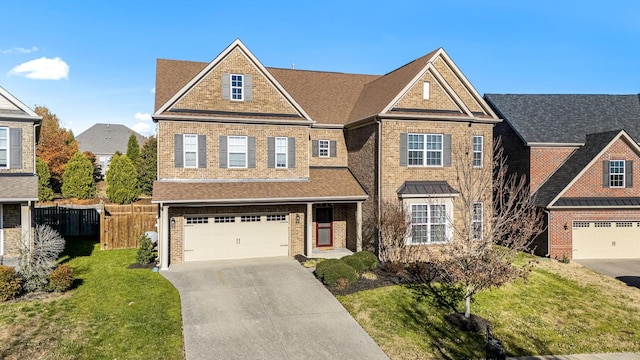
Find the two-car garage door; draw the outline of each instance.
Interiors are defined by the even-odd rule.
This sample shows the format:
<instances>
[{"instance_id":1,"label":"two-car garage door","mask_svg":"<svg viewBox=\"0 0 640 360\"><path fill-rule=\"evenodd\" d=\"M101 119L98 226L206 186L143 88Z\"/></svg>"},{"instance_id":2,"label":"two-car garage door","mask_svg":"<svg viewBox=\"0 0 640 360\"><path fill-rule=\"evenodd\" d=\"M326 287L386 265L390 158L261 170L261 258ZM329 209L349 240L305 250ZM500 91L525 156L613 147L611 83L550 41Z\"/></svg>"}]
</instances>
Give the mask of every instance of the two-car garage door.
<instances>
[{"instance_id":1,"label":"two-car garage door","mask_svg":"<svg viewBox=\"0 0 640 360\"><path fill-rule=\"evenodd\" d=\"M573 259L604 259L627 258L640 258L640 221L574 221L572 234L573 250Z\"/></svg>"},{"instance_id":2,"label":"two-car garage door","mask_svg":"<svg viewBox=\"0 0 640 360\"><path fill-rule=\"evenodd\" d=\"M244 214L237 215L195 216L185 218L183 251L184 251L184 262L193 261L231 259L263 257L285 256L289 255L289 223L287 214Z\"/></svg>"}]
</instances>

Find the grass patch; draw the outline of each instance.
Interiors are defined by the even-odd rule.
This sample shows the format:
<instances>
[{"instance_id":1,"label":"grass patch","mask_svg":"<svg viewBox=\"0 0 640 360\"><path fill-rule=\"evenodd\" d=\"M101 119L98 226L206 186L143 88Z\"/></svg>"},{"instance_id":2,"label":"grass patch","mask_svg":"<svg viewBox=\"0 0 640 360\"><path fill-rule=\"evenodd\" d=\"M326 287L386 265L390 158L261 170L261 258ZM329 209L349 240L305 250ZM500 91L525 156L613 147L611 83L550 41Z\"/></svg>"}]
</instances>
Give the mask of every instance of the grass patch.
<instances>
[{"instance_id":1,"label":"grass patch","mask_svg":"<svg viewBox=\"0 0 640 360\"><path fill-rule=\"evenodd\" d=\"M480 292L472 306L472 312L493 322L493 334L502 340L509 356L620 352L640 352L640 289L629 287L623 283L596 273L573 263L565 265L554 261L542 261L532 272L526 282L520 280L497 289ZM452 311L444 300L422 286L390 286L337 297L344 306L392 359L459 359L484 357L484 336L462 332L452 327L444 320L444 316Z\"/></svg>"},{"instance_id":2,"label":"grass patch","mask_svg":"<svg viewBox=\"0 0 640 360\"><path fill-rule=\"evenodd\" d=\"M128 265L136 262L136 249L101 251L98 244L85 241L69 241L61 260L74 269L76 278L72 290L60 296L45 294L43 299L2 303L0 307L0 359L40 358L57 359L144 359L150 358L183 359L182 325L179 294L169 281L148 269L127 269Z\"/></svg>"}]
</instances>

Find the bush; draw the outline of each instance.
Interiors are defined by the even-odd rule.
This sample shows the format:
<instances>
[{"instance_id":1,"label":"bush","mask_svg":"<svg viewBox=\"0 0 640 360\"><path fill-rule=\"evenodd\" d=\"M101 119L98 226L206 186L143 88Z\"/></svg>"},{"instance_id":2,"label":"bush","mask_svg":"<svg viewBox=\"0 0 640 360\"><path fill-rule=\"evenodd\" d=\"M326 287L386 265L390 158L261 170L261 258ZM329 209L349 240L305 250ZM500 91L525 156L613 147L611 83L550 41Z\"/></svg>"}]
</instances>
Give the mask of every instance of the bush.
<instances>
[{"instance_id":1,"label":"bush","mask_svg":"<svg viewBox=\"0 0 640 360\"><path fill-rule=\"evenodd\" d=\"M137 255L137 259L139 264L146 265L154 261L157 256L157 253L154 248L154 245L151 240L146 234L142 234L139 240L140 247L139 247Z\"/></svg>"},{"instance_id":2,"label":"bush","mask_svg":"<svg viewBox=\"0 0 640 360\"><path fill-rule=\"evenodd\" d=\"M70 289L73 281L73 269L67 265L62 264L57 267L54 271L52 271L49 277L49 284L48 288L50 291L61 292L66 291Z\"/></svg>"},{"instance_id":3,"label":"bush","mask_svg":"<svg viewBox=\"0 0 640 360\"><path fill-rule=\"evenodd\" d=\"M391 273L398 274L404 272L405 268L403 263L395 261L391 262L387 262L385 265L387 271Z\"/></svg>"},{"instance_id":4,"label":"bush","mask_svg":"<svg viewBox=\"0 0 640 360\"><path fill-rule=\"evenodd\" d=\"M340 261L339 259L327 259L327 260L317 263L315 273L316 271L316 276L321 280L322 280L324 276L327 269L333 264Z\"/></svg>"},{"instance_id":5,"label":"bush","mask_svg":"<svg viewBox=\"0 0 640 360\"><path fill-rule=\"evenodd\" d=\"M22 280L18 274L13 267L5 266L0 264L0 302L3 302L7 300L12 299L19 295L22 289Z\"/></svg>"},{"instance_id":6,"label":"bush","mask_svg":"<svg viewBox=\"0 0 640 360\"><path fill-rule=\"evenodd\" d=\"M358 274L359 274L365 270L365 266L361 260L357 257L353 255L349 255L342 258L341 260L354 269L354 271Z\"/></svg>"},{"instance_id":7,"label":"bush","mask_svg":"<svg viewBox=\"0 0 640 360\"><path fill-rule=\"evenodd\" d=\"M338 260L338 261L333 263L324 271L323 282L330 286L336 286L339 282L342 286L346 287L357 280L358 275L353 268L342 261ZM343 280L346 280L346 286L345 284Z\"/></svg>"},{"instance_id":8,"label":"bush","mask_svg":"<svg viewBox=\"0 0 640 360\"><path fill-rule=\"evenodd\" d=\"M125 155L116 155L113 156L106 174L107 187L106 192L109 201L119 204L128 204L138 199L140 192L138 185L138 176L137 171L132 161Z\"/></svg>"},{"instance_id":9,"label":"bush","mask_svg":"<svg viewBox=\"0 0 640 360\"><path fill-rule=\"evenodd\" d=\"M378 266L378 258L373 252L367 251L363 251L353 254L353 256L359 259L364 264L365 270L373 270L377 268Z\"/></svg>"},{"instance_id":10,"label":"bush","mask_svg":"<svg viewBox=\"0 0 640 360\"><path fill-rule=\"evenodd\" d=\"M18 268L18 272L24 281L24 289L28 292L47 289L47 285L49 280L49 276L56 266L56 262L60 254L64 250L65 244L65 240L54 230L50 227L45 225L36 225L32 244L29 244L28 237L24 236L25 240L21 243L20 252L20 259Z\"/></svg>"},{"instance_id":11,"label":"bush","mask_svg":"<svg viewBox=\"0 0 640 360\"><path fill-rule=\"evenodd\" d=\"M51 175L47 163L43 160L37 156L36 161L36 173L38 177L38 201L48 201L53 199L54 195L51 185Z\"/></svg>"},{"instance_id":12,"label":"bush","mask_svg":"<svg viewBox=\"0 0 640 360\"><path fill-rule=\"evenodd\" d=\"M69 161L66 166L63 174L62 183L62 193L63 197L68 198L88 199L94 197L96 192L96 187L93 176L94 172L92 161L80 152L76 152Z\"/></svg>"}]
</instances>

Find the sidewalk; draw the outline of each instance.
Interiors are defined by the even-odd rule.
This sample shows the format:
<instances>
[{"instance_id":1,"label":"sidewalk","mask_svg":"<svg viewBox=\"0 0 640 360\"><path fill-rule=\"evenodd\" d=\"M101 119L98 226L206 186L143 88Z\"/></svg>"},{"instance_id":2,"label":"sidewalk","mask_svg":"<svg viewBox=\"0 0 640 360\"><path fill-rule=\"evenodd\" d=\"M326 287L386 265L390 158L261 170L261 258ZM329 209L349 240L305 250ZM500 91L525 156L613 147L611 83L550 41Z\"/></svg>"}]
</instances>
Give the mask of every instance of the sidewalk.
<instances>
[{"instance_id":1,"label":"sidewalk","mask_svg":"<svg viewBox=\"0 0 640 360\"><path fill-rule=\"evenodd\" d=\"M607 354L590 354L568 355L535 356L512 358L508 359L519 360L640 360L640 353L609 353Z\"/></svg>"}]
</instances>

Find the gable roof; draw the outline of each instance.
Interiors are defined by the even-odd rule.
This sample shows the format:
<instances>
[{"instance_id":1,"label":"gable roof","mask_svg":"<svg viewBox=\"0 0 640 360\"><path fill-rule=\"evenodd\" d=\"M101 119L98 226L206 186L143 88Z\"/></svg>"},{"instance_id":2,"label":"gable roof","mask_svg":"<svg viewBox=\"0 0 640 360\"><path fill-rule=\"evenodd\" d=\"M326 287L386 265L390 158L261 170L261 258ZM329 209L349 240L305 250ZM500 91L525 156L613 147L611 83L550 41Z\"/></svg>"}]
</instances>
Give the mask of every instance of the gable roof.
<instances>
[{"instance_id":1,"label":"gable roof","mask_svg":"<svg viewBox=\"0 0 640 360\"><path fill-rule=\"evenodd\" d=\"M25 119L31 119L37 122L41 121L41 117L39 116L31 109L15 97L6 90L0 86L0 118Z\"/></svg>"},{"instance_id":2,"label":"gable roof","mask_svg":"<svg viewBox=\"0 0 640 360\"><path fill-rule=\"evenodd\" d=\"M175 60L157 59L156 64L156 74L155 105L154 110L155 112L194 77L208 65L204 62L181 61Z\"/></svg>"},{"instance_id":3,"label":"gable roof","mask_svg":"<svg viewBox=\"0 0 640 360\"><path fill-rule=\"evenodd\" d=\"M146 141L145 137L123 125L117 124L108 124L98 123L83 132L76 137L81 152L90 151L95 154L114 154L117 150L124 154L127 150L129 138L131 134L135 134L141 148Z\"/></svg>"},{"instance_id":4,"label":"gable roof","mask_svg":"<svg viewBox=\"0 0 640 360\"><path fill-rule=\"evenodd\" d=\"M635 147L636 152L640 152L640 149L634 140L623 130L615 130L606 132L587 135L585 144L573 152L565 161L548 179L545 183L540 186L536 193L536 204L543 207L552 206L567 189L574 182L586 171L587 171L601 154L607 148L615 141L620 138L626 139L628 143Z\"/></svg>"},{"instance_id":5,"label":"gable roof","mask_svg":"<svg viewBox=\"0 0 640 360\"><path fill-rule=\"evenodd\" d=\"M517 94L485 94L485 99L496 111L501 118L505 119L527 145L536 144L585 144L585 135L619 129L624 129L633 139L640 139L640 99L638 95L539 95Z\"/></svg>"}]
</instances>

